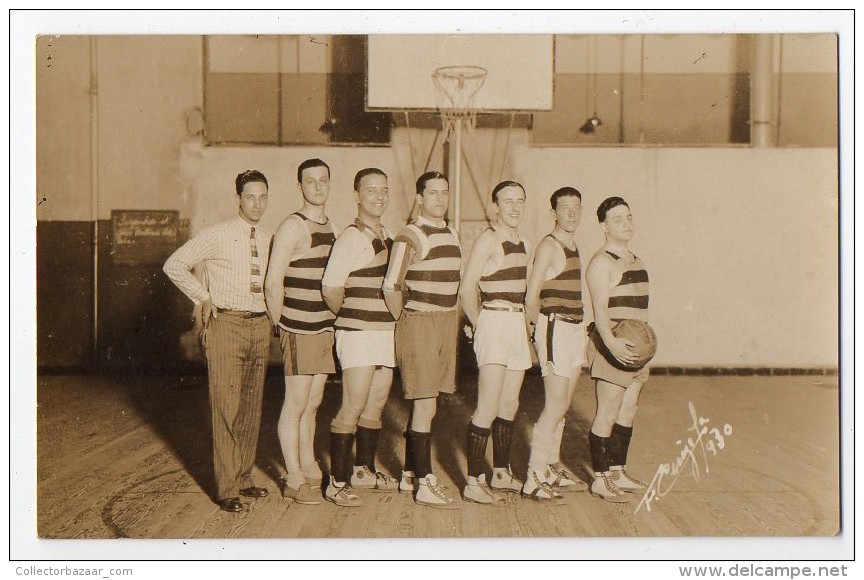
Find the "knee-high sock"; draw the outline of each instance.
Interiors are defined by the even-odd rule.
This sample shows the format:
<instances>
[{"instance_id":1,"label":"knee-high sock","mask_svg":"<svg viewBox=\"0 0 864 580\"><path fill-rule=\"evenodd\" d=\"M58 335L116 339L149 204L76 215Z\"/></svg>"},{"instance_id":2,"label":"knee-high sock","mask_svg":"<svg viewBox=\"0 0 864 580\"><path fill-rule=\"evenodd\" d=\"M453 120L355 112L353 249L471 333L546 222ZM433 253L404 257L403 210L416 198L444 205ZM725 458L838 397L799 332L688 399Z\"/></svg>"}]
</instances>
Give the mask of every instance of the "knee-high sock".
<instances>
[{"instance_id":1,"label":"knee-high sock","mask_svg":"<svg viewBox=\"0 0 864 580\"><path fill-rule=\"evenodd\" d=\"M498 468L505 468L509 467L510 451L512 441L513 427L513 421L507 420L500 417L496 417L491 426L493 446L493 467Z\"/></svg>"},{"instance_id":2,"label":"knee-high sock","mask_svg":"<svg viewBox=\"0 0 864 580\"><path fill-rule=\"evenodd\" d=\"M589 430L588 440L592 459L592 467L596 473L603 473L609 471L609 460L607 452L608 437L601 437Z\"/></svg>"},{"instance_id":3,"label":"knee-high sock","mask_svg":"<svg viewBox=\"0 0 864 580\"><path fill-rule=\"evenodd\" d=\"M610 466L625 466L633 429L632 427L628 427L615 423L613 425L609 439L608 449L609 461Z\"/></svg>"},{"instance_id":4,"label":"knee-high sock","mask_svg":"<svg viewBox=\"0 0 864 580\"><path fill-rule=\"evenodd\" d=\"M485 459L487 443L490 435L490 429L478 427L471 422L468 426L467 435L467 451L468 477L477 477L482 475Z\"/></svg>"},{"instance_id":5,"label":"knee-high sock","mask_svg":"<svg viewBox=\"0 0 864 580\"><path fill-rule=\"evenodd\" d=\"M351 460L351 452L354 441L354 434L350 433L337 433L331 432L330 437L331 467L331 476L337 481L343 483L350 481L352 469Z\"/></svg>"},{"instance_id":6,"label":"knee-high sock","mask_svg":"<svg viewBox=\"0 0 864 580\"><path fill-rule=\"evenodd\" d=\"M554 454L553 447L555 441L554 436L543 431L535 424L532 433L531 447L528 465L529 469L541 473L545 470L550 463L552 463L551 458Z\"/></svg>"},{"instance_id":7,"label":"knee-high sock","mask_svg":"<svg viewBox=\"0 0 864 580\"><path fill-rule=\"evenodd\" d=\"M417 432L410 432L413 448L413 461L415 468L415 473L420 479L432 473L431 462L431 433Z\"/></svg>"},{"instance_id":8,"label":"knee-high sock","mask_svg":"<svg viewBox=\"0 0 864 580\"><path fill-rule=\"evenodd\" d=\"M554 435L554 439L550 454L549 463L554 465L560 463L560 454L565 424L565 420L563 418L556 427Z\"/></svg>"},{"instance_id":9,"label":"knee-high sock","mask_svg":"<svg viewBox=\"0 0 864 580\"><path fill-rule=\"evenodd\" d=\"M417 467L415 459L414 440L414 433L410 428L410 422L409 427L403 435L405 440L404 467L404 471L411 471L418 475L417 471Z\"/></svg>"},{"instance_id":10,"label":"knee-high sock","mask_svg":"<svg viewBox=\"0 0 864 580\"><path fill-rule=\"evenodd\" d=\"M374 429L361 426L358 425L356 433L357 451L357 456L355 461L355 465L360 466L366 465L373 472L375 472L375 456L377 448L378 437L380 433L380 429Z\"/></svg>"}]
</instances>

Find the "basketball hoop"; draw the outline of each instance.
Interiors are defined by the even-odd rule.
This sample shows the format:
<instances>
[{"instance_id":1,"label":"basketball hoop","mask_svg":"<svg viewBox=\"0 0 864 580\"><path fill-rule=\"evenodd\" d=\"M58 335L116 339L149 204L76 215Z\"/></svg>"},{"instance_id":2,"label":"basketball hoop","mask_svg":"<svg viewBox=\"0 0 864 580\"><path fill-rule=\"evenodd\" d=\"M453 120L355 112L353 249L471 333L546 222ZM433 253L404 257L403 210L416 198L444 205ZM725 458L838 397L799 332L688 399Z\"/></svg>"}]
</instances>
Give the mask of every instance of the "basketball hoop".
<instances>
[{"instance_id":1,"label":"basketball hoop","mask_svg":"<svg viewBox=\"0 0 864 580\"><path fill-rule=\"evenodd\" d=\"M477 111L474 105L474 98L485 82L487 75L487 69L477 66L448 66L436 69L432 74L436 89L438 110L442 120L445 138L449 137L450 133L457 124L465 124L471 129L475 128Z\"/></svg>"}]
</instances>

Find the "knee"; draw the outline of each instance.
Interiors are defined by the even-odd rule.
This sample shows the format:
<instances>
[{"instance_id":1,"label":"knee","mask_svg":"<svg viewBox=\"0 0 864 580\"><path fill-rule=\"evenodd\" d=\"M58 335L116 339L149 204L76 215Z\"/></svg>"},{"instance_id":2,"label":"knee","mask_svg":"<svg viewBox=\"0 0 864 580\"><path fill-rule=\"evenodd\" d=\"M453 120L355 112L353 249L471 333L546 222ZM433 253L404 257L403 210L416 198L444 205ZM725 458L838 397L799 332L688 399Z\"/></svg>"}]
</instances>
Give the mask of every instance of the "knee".
<instances>
[{"instance_id":1,"label":"knee","mask_svg":"<svg viewBox=\"0 0 864 580\"><path fill-rule=\"evenodd\" d=\"M427 432L436 413L437 406L435 397L426 399L419 399L415 400L413 405L412 426L416 430Z\"/></svg>"}]
</instances>

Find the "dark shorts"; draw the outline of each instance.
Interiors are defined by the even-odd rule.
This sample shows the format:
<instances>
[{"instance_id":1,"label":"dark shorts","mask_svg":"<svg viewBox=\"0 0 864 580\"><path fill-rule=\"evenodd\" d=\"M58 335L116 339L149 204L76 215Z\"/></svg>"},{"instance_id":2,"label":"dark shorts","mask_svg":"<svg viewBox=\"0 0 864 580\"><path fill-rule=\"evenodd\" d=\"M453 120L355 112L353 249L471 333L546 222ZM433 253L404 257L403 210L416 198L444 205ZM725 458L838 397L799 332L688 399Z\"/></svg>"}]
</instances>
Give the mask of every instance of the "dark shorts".
<instances>
[{"instance_id":1,"label":"dark shorts","mask_svg":"<svg viewBox=\"0 0 864 580\"><path fill-rule=\"evenodd\" d=\"M649 376L649 369L648 365L636 371L628 371L614 367L598 349L598 342L603 343L600 334L592 330L588 334L588 341L586 353L591 379L600 380L626 388L635 383L645 383Z\"/></svg>"},{"instance_id":2,"label":"dark shorts","mask_svg":"<svg viewBox=\"0 0 864 580\"><path fill-rule=\"evenodd\" d=\"M455 392L455 378L459 316L456 311L435 311L431 312L403 311L395 329L396 358L400 371L405 399L415 399L437 397L439 392L450 393Z\"/></svg>"},{"instance_id":3,"label":"dark shorts","mask_svg":"<svg viewBox=\"0 0 864 580\"><path fill-rule=\"evenodd\" d=\"M282 350L285 376L328 374L332 374L336 372L333 348L334 344L334 332L323 332L315 334L302 334L290 332L280 328L279 333Z\"/></svg>"}]
</instances>

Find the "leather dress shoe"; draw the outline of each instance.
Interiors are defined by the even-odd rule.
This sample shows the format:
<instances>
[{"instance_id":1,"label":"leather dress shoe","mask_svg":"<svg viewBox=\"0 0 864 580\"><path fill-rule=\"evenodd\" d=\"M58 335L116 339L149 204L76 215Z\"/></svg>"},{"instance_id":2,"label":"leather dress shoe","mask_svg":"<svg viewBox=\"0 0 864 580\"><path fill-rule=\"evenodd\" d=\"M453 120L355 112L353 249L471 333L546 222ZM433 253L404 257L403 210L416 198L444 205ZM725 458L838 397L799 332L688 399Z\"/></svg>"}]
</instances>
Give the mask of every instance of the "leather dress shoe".
<instances>
[{"instance_id":1,"label":"leather dress shoe","mask_svg":"<svg viewBox=\"0 0 864 580\"><path fill-rule=\"evenodd\" d=\"M269 492L266 488L252 486L239 490L240 495L251 498L262 498L267 496Z\"/></svg>"},{"instance_id":2,"label":"leather dress shoe","mask_svg":"<svg viewBox=\"0 0 864 580\"><path fill-rule=\"evenodd\" d=\"M220 500L218 504L221 510L229 512L239 512L245 510L244 505L240 501L239 497L235 497L233 498L228 498Z\"/></svg>"}]
</instances>

